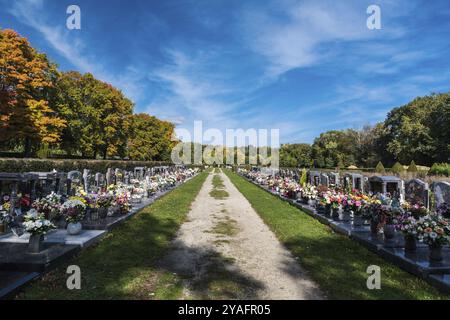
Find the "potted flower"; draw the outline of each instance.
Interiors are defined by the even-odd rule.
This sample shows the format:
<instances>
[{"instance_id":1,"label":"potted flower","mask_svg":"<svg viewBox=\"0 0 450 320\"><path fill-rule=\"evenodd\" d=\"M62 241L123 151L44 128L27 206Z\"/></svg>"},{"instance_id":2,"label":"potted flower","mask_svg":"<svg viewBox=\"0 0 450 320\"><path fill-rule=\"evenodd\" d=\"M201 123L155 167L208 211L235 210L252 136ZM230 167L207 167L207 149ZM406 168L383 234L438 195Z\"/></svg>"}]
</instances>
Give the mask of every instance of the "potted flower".
<instances>
[{"instance_id":1,"label":"potted flower","mask_svg":"<svg viewBox=\"0 0 450 320\"><path fill-rule=\"evenodd\" d=\"M381 217L382 215L383 227L383 231L385 239L386 240L390 240L394 238L395 237L396 227L399 221L399 216L401 216L401 211L400 211L396 208L395 208L388 206L382 206Z\"/></svg>"},{"instance_id":2,"label":"potted flower","mask_svg":"<svg viewBox=\"0 0 450 320\"><path fill-rule=\"evenodd\" d=\"M99 218L106 218L108 213L108 211L113 201L113 197L111 194L107 193L101 193L97 195L96 202L98 213Z\"/></svg>"},{"instance_id":3,"label":"potted flower","mask_svg":"<svg viewBox=\"0 0 450 320\"><path fill-rule=\"evenodd\" d=\"M418 220L417 225L418 239L429 245L430 253L430 260L435 261L440 261L443 259L442 254L442 246L446 244L450 243L450 229L449 224L447 220L441 216L436 214L432 214L422 217Z\"/></svg>"},{"instance_id":4,"label":"potted flower","mask_svg":"<svg viewBox=\"0 0 450 320\"><path fill-rule=\"evenodd\" d=\"M84 218L86 210L86 204L82 201L76 197L72 197L62 204L62 211L65 217L68 224L67 229L68 234L72 235L76 235L80 233L82 229L82 226L81 222Z\"/></svg>"},{"instance_id":5,"label":"potted flower","mask_svg":"<svg viewBox=\"0 0 450 320\"><path fill-rule=\"evenodd\" d=\"M407 210L415 219L419 219L419 218L427 215L428 213L428 211L426 207L420 204L415 204L413 205L407 205Z\"/></svg>"},{"instance_id":6,"label":"potted flower","mask_svg":"<svg viewBox=\"0 0 450 320\"><path fill-rule=\"evenodd\" d=\"M48 232L57 228L52 222L46 219L44 214L39 214L35 209L31 209L24 218L23 226L28 233L30 233L29 245L28 248L30 253L38 253L42 251L43 247L44 235Z\"/></svg>"},{"instance_id":7,"label":"potted flower","mask_svg":"<svg viewBox=\"0 0 450 320\"><path fill-rule=\"evenodd\" d=\"M131 206L129 202L129 198L127 194L125 193L117 195L116 195L115 199L113 202L117 209L119 214L126 214L131 210Z\"/></svg>"},{"instance_id":8,"label":"potted flower","mask_svg":"<svg viewBox=\"0 0 450 320\"><path fill-rule=\"evenodd\" d=\"M444 202L438 206L436 211L437 213L445 218L450 218L450 205Z\"/></svg>"},{"instance_id":9,"label":"potted flower","mask_svg":"<svg viewBox=\"0 0 450 320\"><path fill-rule=\"evenodd\" d=\"M340 209L341 201L342 199L340 194L335 194L330 197L331 208L332 212L332 218L335 219L339 219L339 207Z\"/></svg>"},{"instance_id":10,"label":"potted flower","mask_svg":"<svg viewBox=\"0 0 450 320\"><path fill-rule=\"evenodd\" d=\"M44 214L45 218L51 221L57 221L61 215L61 196L53 192L52 193L43 198L37 200L32 203L32 207L38 212Z\"/></svg>"},{"instance_id":11,"label":"potted flower","mask_svg":"<svg viewBox=\"0 0 450 320\"><path fill-rule=\"evenodd\" d=\"M363 211L364 201L361 197L357 197L354 199L352 199L352 204L351 211L353 214L353 225L356 226L362 226L364 221L363 215Z\"/></svg>"},{"instance_id":12,"label":"potted flower","mask_svg":"<svg viewBox=\"0 0 450 320\"><path fill-rule=\"evenodd\" d=\"M374 200L370 205L368 211L369 211L370 221L370 229L373 234L377 234L379 232L382 225L382 218L383 206L379 200Z\"/></svg>"},{"instance_id":13,"label":"potted flower","mask_svg":"<svg viewBox=\"0 0 450 320\"><path fill-rule=\"evenodd\" d=\"M408 213L404 213L399 219L399 224L395 227L403 234L405 242L405 251L415 251L417 248L416 241L418 237L417 226L417 221L413 216Z\"/></svg>"}]
</instances>

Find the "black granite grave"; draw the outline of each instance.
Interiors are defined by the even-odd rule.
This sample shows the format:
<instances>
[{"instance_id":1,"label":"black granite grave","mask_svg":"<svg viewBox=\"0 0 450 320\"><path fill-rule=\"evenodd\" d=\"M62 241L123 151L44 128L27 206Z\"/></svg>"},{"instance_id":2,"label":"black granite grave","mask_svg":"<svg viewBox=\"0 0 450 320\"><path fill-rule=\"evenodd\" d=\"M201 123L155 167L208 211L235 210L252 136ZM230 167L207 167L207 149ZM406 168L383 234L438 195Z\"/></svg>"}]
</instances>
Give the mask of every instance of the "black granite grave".
<instances>
[{"instance_id":1,"label":"black granite grave","mask_svg":"<svg viewBox=\"0 0 450 320\"><path fill-rule=\"evenodd\" d=\"M5 299L9 298L22 287L27 283L32 280L37 278L40 274L36 272L31 272L9 271L0 271L0 299Z\"/></svg>"},{"instance_id":2,"label":"black granite grave","mask_svg":"<svg viewBox=\"0 0 450 320\"><path fill-rule=\"evenodd\" d=\"M75 255L80 249L80 247L76 245L67 245L61 244L45 243L45 248L41 253L33 254L28 252L28 244L24 243L0 243L0 270L35 272L42 272Z\"/></svg>"}]
</instances>

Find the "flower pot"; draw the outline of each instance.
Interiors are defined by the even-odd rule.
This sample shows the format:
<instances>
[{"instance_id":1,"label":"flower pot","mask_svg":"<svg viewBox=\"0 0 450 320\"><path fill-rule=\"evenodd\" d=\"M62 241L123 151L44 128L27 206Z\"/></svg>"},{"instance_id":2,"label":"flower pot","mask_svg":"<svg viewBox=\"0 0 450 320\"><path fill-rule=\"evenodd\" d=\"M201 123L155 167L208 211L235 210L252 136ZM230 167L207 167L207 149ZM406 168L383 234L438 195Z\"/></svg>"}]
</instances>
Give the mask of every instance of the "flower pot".
<instances>
[{"instance_id":1,"label":"flower pot","mask_svg":"<svg viewBox=\"0 0 450 320\"><path fill-rule=\"evenodd\" d=\"M90 212L90 219L91 221L95 221L99 220L99 209L91 209Z\"/></svg>"},{"instance_id":2,"label":"flower pot","mask_svg":"<svg viewBox=\"0 0 450 320\"><path fill-rule=\"evenodd\" d=\"M370 229L372 234L377 234L379 230L378 229L378 223L379 225L378 221L377 221L373 219L371 219L370 224Z\"/></svg>"},{"instance_id":3,"label":"flower pot","mask_svg":"<svg viewBox=\"0 0 450 320\"><path fill-rule=\"evenodd\" d=\"M383 229L385 239L387 239L389 240L394 238L395 236L395 226L392 224L386 224Z\"/></svg>"},{"instance_id":4,"label":"flower pot","mask_svg":"<svg viewBox=\"0 0 450 320\"><path fill-rule=\"evenodd\" d=\"M350 221L351 219L351 212L346 210L344 210L342 216L342 220L346 222Z\"/></svg>"},{"instance_id":5,"label":"flower pot","mask_svg":"<svg viewBox=\"0 0 450 320\"><path fill-rule=\"evenodd\" d=\"M332 211L332 218L336 220L340 219L339 218L339 208L333 208Z\"/></svg>"},{"instance_id":6,"label":"flower pot","mask_svg":"<svg viewBox=\"0 0 450 320\"><path fill-rule=\"evenodd\" d=\"M353 226L358 227L362 226L363 224L363 218L360 216L354 216L353 222Z\"/></svg>"},{"instance_id":7,"label":"flower pot","mask_svg":"<svg viewBox=\"0 0 450 320\"><path fill-rule=\"evenodd\" d=\"M308 206L313 207L315 206L316 202L315 200L308 200Z\"/></svg>"},{"instance_id":8,"label":"flower pot","mask_svg":"<svg viewBox=\"0 0 450 320\"><path fill-rule=\"evenodd\" d=\"M316 206L316 210L318 214L323 215L325 214L325 206L324 206L320 204L319 204Z\"/></svg>"},{"instance_id":9,"label":"flower pot","mask_svg":"<svg viewBox=\"0 0 450 320\"><path fill-rule=\"evenodd\" d=\"M409 251L411 252L416 251L417 247L416 239L413 237L409 236L405 236L404 238L405 244L405 251Z\"/></svg>"},{"instance_id":10,"label":"flower pot","mask_svg":"<svg viewBox=\"0 0 450 320\"><path fill-rule=\"evenodd\" d=\"M330 204L327 204L325 207L325 215L331 215L331 213L332 209Z\"/></svg>"},{"instance_id":11,"label":"flower pot","mask_svg":"<svg viewBox=\"0 0 450 320\"><path fill-rule=\"evenodd\" d=\"M77 235L81 232L82 228L82 226L81 222L78 222L74 223L68 223L67 228L67 233L70 235Z\"/></svg>"},{"instance_id":12,"label":"flower pot","mask_svg":"<svg viewBox=\"0 0 450 320\"><path fill-rule=\"evenodd\" d=\"M442 250L442 246L436 246L430 245L429 248L429 257L431 261L442 261L443 259Z\"/></svg>"},{"instance_id":13,"label":"flower pot","mask_svg":"<svg viewBox=\"0 0 450 320\"><path fill-rule=\"evenodd\" d=\"M102 219L107 217L108 212L108 208L106 207L102 207L98 209L98 212L99 218L103 218Z\"/></svg>"},{"instance_id":14,"label":"flower pot","mask_svg":"<svg viewBox=\"0 0 450 320\"><path fill-rule=\"evenodd\" d=\"M38 234L40 235L30 235L28 246L28 252L31 253L36 254L41 252L44 248L44 235Z\"/></svg>"}]
</instances>

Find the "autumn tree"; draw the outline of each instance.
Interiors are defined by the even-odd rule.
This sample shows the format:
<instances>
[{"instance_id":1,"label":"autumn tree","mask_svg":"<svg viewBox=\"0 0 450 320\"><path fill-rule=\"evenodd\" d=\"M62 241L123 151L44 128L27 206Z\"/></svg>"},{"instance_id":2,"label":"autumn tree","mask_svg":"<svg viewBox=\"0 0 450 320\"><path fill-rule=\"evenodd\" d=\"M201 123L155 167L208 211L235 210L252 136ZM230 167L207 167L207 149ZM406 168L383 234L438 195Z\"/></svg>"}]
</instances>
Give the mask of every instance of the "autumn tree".
<instances>
[{"instance_id":1,"label":"autumn tree","mask_svg":"<svg viewBox=\"0 0 450 320\"><path fill-rule=\"evenodd\" d=\"M65 126L65 121L58 116L49 104L49 100L57 74L56 66L48 61L46 55L38 52L32 47L27 40L12 30L0 30L0 144L4 145L13 142L24 146L26 156L41 143L54 144L60 141L60 132Z\"/></svg>"}]
</instances>

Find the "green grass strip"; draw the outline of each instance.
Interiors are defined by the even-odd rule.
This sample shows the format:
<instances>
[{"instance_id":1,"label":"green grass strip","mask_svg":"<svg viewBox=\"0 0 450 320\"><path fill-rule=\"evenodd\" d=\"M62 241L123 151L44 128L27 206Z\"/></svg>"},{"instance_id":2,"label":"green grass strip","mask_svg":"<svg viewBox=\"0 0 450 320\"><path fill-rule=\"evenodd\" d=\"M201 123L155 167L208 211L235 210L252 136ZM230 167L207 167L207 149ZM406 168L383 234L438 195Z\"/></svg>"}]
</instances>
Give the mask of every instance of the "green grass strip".
<instances>
[{"instance_id":1,"label":"green grass strip","mask_svg":"<svg viewBox=\"0 0 450 320\"><path fill-rule=\"evenodd\" d=\"M284 245L298 258L300 264L320 287L329 299L447 299L450 297L443 294L423 280L402 270L373 253L349 238L335 233L329 228L292 205L265 191L228 170L224 171L242 194L246 197L256 211ZM369 275L365 272L370 265L378 265L381 269L381 290L369 290L365 284Z\"/></svg>"},{"instance_id":2,"label":"green grass strip","mask_svg":"<svg viewBox=\"0 0 450 320\"><path fill-rule=\"evenodd\" d=\"M172 274L157 269L157 263L170 247L170 243L179 227L185 220L191 204L197 195L207 176L208 172L204 172L166 195L108 234L100 243L85 250L78 257L49 273L29 286L17 297L25 299L151 299L155 298L168 299L175 299L180 295L181 285ZM67 265L78 265L81 269L81 290L69 290L66 286L67 276L66 271Z\"/></svg>"}]
</instances>

